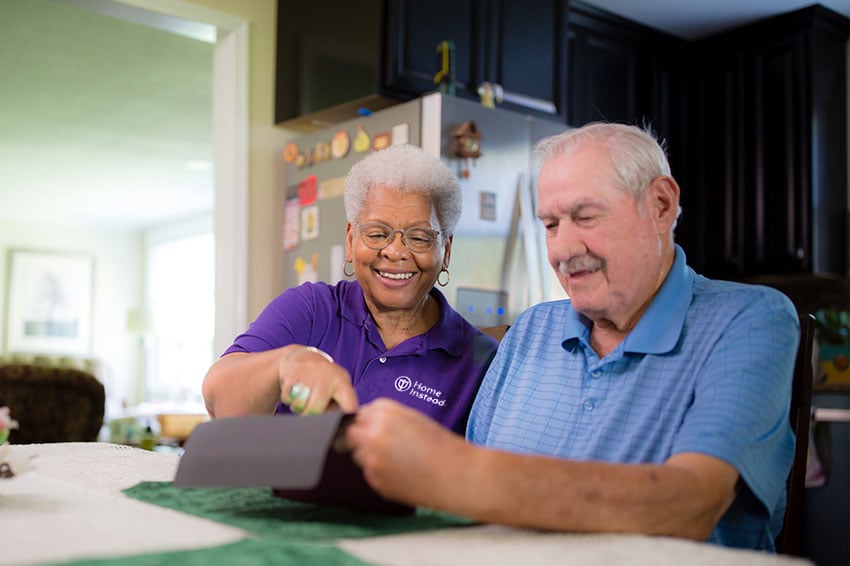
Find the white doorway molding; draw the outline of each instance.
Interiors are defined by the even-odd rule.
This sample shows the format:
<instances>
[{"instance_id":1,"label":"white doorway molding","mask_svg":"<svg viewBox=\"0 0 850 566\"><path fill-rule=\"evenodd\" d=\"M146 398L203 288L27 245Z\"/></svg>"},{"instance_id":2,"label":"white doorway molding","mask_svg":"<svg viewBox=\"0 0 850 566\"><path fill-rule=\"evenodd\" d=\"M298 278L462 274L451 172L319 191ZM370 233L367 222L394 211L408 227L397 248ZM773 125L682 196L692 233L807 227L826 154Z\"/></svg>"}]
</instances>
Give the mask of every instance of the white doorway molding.
<instances>
[{"instance_id":1,"label":"white doorway molding","mask_svg":"<svg viewBox=\"0 0 850 566\"><path fill-rule=\"evenodd\" d=\"M213 123L215 212L214 217L215 249L215 315L214 352L221 353L247 325L249 129L249 24L245 19L182 0L110 0L115 3L165 16L165 20L177 18L189 24L198 23L215 27L216 39L213 58ZM148 20L139 22L177 32L169 27L173 22Z\"/></svg>"}]
</instances>

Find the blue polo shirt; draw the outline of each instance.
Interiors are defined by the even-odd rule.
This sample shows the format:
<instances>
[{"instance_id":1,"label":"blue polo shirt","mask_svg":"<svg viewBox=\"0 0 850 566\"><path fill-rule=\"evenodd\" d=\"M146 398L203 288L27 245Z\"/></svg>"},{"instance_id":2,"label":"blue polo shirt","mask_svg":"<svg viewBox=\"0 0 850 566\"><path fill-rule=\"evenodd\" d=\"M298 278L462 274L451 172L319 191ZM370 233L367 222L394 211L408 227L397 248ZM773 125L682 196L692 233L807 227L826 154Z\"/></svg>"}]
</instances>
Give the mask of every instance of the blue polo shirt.
<instances>
[{"instance_id":1,"label":"blue polo shirt","mask_svg":"<svg viewBox=\"0 0 850 566\"><path fill-rule=\"evenodd\" d=\"M706 279L687 266L683 250L677 246L674 264L662 287L638 323L617 348L600 360L589 344L590 322L573 309L569 300L541 303L522 314L502 341L473 406L467 431L470 442L516 452L620 463L662 463L675 453L695 452L717 457L735 466L745 484L709 539L723 545L771 550L782 523L785 506L785 484L793 457L794 438L789 422L791 381L799 336L799 320L790 299L772 288Z\"/></svg>"},{"instance_id":2,"label":"blue polo shirt","mask_svg":"<svg viewBox=\"0 0 850 566\"><path fill-rule=\"evenodd\" d=\"M379 397L391 398L426 414L451 429L463 434L470 405L497 345L495 340L477 330L452 308L438 289L431 289L431 295L440 305L440 317L437 323L425 333L411 338L387 350L365 302L362 289L357 281L342 281L333 286L326 283L305 283L287 290L271 301L243 334L239 335L225 353L265 351L294 343L313 346L329 353L335 361L349 371L360 403L364 404ZM279 403L276 412L288 412L287 408Z\"/></svg>"}]
</instances>

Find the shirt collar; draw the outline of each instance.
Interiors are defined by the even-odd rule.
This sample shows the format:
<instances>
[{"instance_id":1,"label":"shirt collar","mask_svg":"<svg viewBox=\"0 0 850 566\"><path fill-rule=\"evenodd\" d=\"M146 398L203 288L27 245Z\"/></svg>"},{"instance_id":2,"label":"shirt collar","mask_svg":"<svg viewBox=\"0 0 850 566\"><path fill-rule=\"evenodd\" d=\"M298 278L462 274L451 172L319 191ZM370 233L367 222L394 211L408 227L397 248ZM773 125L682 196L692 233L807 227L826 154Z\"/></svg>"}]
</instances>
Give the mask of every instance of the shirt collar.
<instances>
[{"instance_id":1,"label":"shirt collar","mask_svg":"<svg viewBox=\"0 0 850 566\"><path fill-rule=\"evenodd\" d=\"M427 340L426 346L430 349L442 349L451 356L459 357L463 354L464 346L464 321L459 313L452 309L442 292L433 287L430 294L437 302L440 308L440 317L438 321L424 336Z\"/></svg>"},{"instance_id":2,"label":"shirt collar","mask_svg":"<svg viewBox=\"0 0 850 566\"><path fill-rule=\"evenodd\" d=\"M634 328L626 337L623 344L623 352L651 354L660 354L668 352L674 348L680 337L689 305L692 299L695 274L687 265L684 252L680 246L675 245L675 255L673 264L657 294ZM590 320L571 308L565 327L563 342L566 347L568 342L588 335L590 330Z\"/></svg>"},{"instance_id":3,"label":"shirt collar","mask_svg":"<svg viewBox=\"0 0 850 566\"><path fill-rule=\"evenodd\" d=\"M409 354L413 353L424 354L429 350L442 349L451 356L460 357L463 352L463 319L457 312L452 309L444 295L437 288L431 288L430 295L436 300L440 310L440 317L436 324L423 335L409 339L397 347L402 349L399 353ZM342 306L341 316L355 325L365 329L367 338L376 346L383 344L373 319L366 305L362 288L357 281L344 282L351 286L351 292L345 294Z\"/></svg>"}]
</instances>

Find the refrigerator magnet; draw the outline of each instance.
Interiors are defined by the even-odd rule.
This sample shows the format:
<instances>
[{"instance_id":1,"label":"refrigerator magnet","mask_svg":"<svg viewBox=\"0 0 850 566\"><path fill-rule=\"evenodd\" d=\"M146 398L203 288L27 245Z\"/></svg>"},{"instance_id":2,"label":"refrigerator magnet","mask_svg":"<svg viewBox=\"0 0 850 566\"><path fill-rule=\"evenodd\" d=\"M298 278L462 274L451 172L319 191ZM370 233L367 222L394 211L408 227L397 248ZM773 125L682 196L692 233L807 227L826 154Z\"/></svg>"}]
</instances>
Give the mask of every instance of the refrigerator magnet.
<instances>
[{"instance_id":1,"label":"refrigerator magnet","mask_svg":"<svg viewBox=\"0 0 850 566\"><path fill-rule=\"evenodd\" d=\"M284 206L283 231L283 238L282 245L284 251L292 250L298 247L300 230L301 207L297 198L287 200Z\"/></svg>"},{"instance_id":2,"label":"refrigerator magnet","mask_svg":"<svg viewBox=\"0 0 850 566\"><path fill-rule=\"evenodd\" d=\"M390 132L382 132L374 136L373 143L373 150L378 151L385 148L389 146L391 141Z\"/></svg>"},{"instance_id":3,"label":"refrigerator magnet","mask_svg":"<svg viewBox=\"0 0 850 566\"><path fill-rule=\"evenodd\" d=\"M369 136L365 131L362 125L358 125L357 128L357 133L354 140L353 145L354 151L360 153L368 151L371 147L371 140Z\"/></svg>"},{"instance_id":4,"label":"refrigerator magnet","mask_svg":"<svg viewBox=\"0 0 850 566\"><path fill-rule=\"evenodd\" d=\"M394 125L391 130L392 144L395 145L405 144L409 142L409 123L399 123L401 124Z\"/></svg>"},{"instance_id":5,"label":"refrigerator magnet","mask_svg":"<svg viewBox=\"0 0 850 566\"><path fill-rule=\"evenodd\" d=\"M298 186L298 194L300 205L305 206L309 205L315 202L317 198L317 180L315 175L310 175L301 181Z\"/></svg>"},{"instance_id":6,"label":"refrigerator magnet","mask_svg":"<svg viewBox=\"0 0 850 566\"><path fill-rule=\"evenodd\" d=\"M350 139L348 133L344 130L340 130L335 133L331 142L331 156L335 159L341 159L347 155L350 147Z\"/></svg>"},{"instance_id":7,"label":"refrigerator magnet","mask_svg":"<svg viewBox=\"0 0 850 566\"><path fill-rule=\"evenodd\" d=\"M304 241L316 239L319 235L319 208L315 205L302 208L301 213L301 240Z\"/></svg>"},{"instance_id":8,"label":"refrigerator magnet","mask_svg":"<svg viewBox=\"0 0 850 566\"><path fill-rule=\"evenodd\" d=\"M319 163L330 159L331 155L331 148L330 143L326 142L317 142L313 150L314 160L315 163Z\"/></svg>"},{"instance_id":9,"label":"refrigerator magnet","mask_svg":"<svg viewBox=\"0 0 850 566\"><path fill-rule=\"evenodd\" d=\"M286 163L293 163L295 162L299 152L297 144L292 142L286 144L282 153L283 158Z\"/></svg>"},{"instance_id":10,"label":"refrigerator magnet","mask_svg":"<svg viewBox=\"0 0 850 566\"><path fill-rule=\"evenodd\" d=\"M318 188L317 195L319 200L340 197L344 197L344 187L345 177L341 176L318 182Z\"/></svg>"},{"instance_id":11,"label":"refrigerator magnet","mask_svg":"<svg viewBox=\"0 0 850 566\"><path fill-rule=\"evenodd\" d=\"M296 259L293 265L294 270L296 271L298 284L302 284L306 282L316 282L318 279L318 275L313 262L308 263L300 256L296 258Z\"/></svg>"}]
</instances>

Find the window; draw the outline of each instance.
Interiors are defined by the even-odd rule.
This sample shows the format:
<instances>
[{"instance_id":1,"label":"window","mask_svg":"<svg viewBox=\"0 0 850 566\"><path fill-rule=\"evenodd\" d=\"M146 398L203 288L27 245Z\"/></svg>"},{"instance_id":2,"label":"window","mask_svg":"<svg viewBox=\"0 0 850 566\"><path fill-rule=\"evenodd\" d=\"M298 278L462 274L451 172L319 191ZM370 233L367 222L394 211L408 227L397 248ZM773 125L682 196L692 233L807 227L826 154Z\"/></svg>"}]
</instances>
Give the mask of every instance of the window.
<instances>
[{"instance_id":1,"label":"window","mask_svg":"<svg viewBox=\"0 0 850 566\"><path fill-rule=\"evenodd\" d=\"M214 307L214 237L211 230L202 233L149 243L148 248L148 307L151 317L151 333L146 345L145 398L149 400L201 401L201 382L213 359Z\"/></svg>"}]
</instances>

